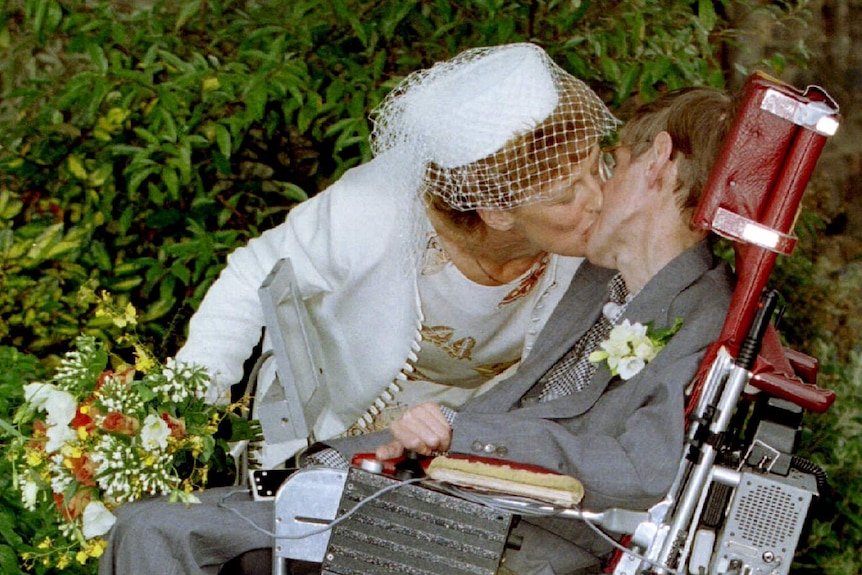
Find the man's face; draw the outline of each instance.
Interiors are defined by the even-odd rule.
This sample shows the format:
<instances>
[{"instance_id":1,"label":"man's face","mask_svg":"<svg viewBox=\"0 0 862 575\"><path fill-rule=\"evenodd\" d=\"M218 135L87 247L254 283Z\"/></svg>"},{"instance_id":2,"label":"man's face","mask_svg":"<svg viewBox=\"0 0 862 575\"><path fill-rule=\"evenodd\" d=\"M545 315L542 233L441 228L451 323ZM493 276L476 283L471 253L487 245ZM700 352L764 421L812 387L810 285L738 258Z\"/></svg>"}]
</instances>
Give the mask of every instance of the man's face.
<instances>
[{"instance_id":1,"label":"man's face","mask_svg":"<svg viewBox=\"0 0 862 575\"><path fill-rule=\"evenodd\" d=\"M615 162L613 174L602 186L602 209L588 233L587 256L594 264L606 267L616 268L616 260L622 247L634 236L639 224L638 219L643 210L643 201L647 198L646 173L645 169L648 152L633 160L630 147L620 146L612 151Z\"/></svg>"},{"instance_id":2,"label":"man's face","mask_svg":"<svg viewBox=\"0 0 862 575\"><path fill-rule=\"evenodd\" d=\"M584 256L586 252L587 232L592 225L601 206L601 184L599 176L599 151L597 146L589 156L564 177L551 184L551 196L556 199L526 205L512 210L515 220L515 227L532 245L544 251L569 256Z\"/></svg>"}]
</instances>

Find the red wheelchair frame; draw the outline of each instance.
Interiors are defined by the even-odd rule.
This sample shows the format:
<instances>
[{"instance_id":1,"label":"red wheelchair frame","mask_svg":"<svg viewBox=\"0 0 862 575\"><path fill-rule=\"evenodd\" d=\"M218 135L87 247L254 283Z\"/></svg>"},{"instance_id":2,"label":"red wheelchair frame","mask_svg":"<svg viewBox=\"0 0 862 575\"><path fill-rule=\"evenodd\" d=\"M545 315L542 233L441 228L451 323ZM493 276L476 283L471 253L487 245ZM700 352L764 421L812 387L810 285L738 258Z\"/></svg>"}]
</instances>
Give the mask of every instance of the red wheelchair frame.
<instances>
[{"instance_id":1,"label":"red wheelchair frame","mask_svg":"<svg viewBox=\"0 0 862 575\"><path fill-rule=\"evenodd\" d=\"M710 348L691 387L687 408L689 423L686 454L670 493L627 538L631 553L618 553L608 571L620 575L677 573L786 575L806 521L808 507L826 478L820 470L794 455L802 411L825 412L835 400L834 392L816 387L817 361L813 358L783 347L770 323L777 295L765 289L778 255L790 255L797 244L792 232L799 210L802 196L826 140L837 131L840 120L837 106L824 91L813 86L802 92L765 75L755 74L747 80L739 113L719 155L693 222L734 242L737 283L720 337Z\"/></svg>"}]
</instances>

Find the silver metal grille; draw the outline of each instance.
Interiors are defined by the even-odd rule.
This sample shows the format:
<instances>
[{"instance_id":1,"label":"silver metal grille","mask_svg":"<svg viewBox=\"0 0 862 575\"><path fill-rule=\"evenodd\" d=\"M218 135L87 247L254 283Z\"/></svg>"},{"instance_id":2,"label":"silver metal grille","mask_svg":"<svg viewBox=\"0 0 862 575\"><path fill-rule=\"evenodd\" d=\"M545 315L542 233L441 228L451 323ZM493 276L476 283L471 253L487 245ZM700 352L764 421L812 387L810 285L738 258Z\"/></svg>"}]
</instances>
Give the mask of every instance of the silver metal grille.
<instances>
[{"instance_id":1,"label":"silver metal grille","mask_svg":"<svg viewBox=\"0 0 862 575\"><path fill-rule=\"evenodd\" d=\"M512 522L512 515L423 487L411 484L388 492L367 502L355 513L333 528L323 564L323 575L494 575L499 565ZM398 480L351 468L339 507L339 516Z\"/></svg>"},{"instance_id":2,"label":"silver metal grille","mask_svg":"<svg viewBox=\"0 0 862 575\"><path fill-rule=\"evenodd\" d=\"M739 534L741 538L756 546L773 548L782 545L792 534L800 520L800 515L804 510L797 505L798 497L795 501L793 495L787 491L779 484L757 485L742 498L736 512L735 520L738 524Z\"/></svg>"},{"instance_id":3,"label":"silver metal grille","mask_svg":"<svg viewBox=\"0 0 862 575\"><path fill-rule=\"evenodd\" d=\"M714 575L726 571L731 562L737 561L751 573L763 575L787 575L791 564L813 495L817 493L815 477L792 470L787 477L768 474L744 473L732 499L725 524L716 548L716 559L710 572Z\"/></svg>"}]
</instances>

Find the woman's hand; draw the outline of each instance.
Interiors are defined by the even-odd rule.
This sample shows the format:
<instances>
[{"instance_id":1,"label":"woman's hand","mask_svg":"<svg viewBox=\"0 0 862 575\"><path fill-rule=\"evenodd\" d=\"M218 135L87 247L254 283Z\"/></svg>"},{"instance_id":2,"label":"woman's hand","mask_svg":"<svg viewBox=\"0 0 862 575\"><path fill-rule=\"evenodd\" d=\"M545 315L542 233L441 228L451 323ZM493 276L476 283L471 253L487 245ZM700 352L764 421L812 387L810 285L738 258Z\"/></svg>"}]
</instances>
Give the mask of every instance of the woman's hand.
<instances>
[{"instance_id":1,"label":"woman's hand","mask_svg":"<svg viewBox=\"0 0 862 575\"><path fill-rule=\"evenodd\" d=\"M375 454L378 460L392 459L401 456L406 448L422 455L429 455L436 451L447 451L451 443L452 432L448 422L437 404L428 402L410 409L401 416L390 428L394 441L379 447Z\"/></svg>"}]
</instances>

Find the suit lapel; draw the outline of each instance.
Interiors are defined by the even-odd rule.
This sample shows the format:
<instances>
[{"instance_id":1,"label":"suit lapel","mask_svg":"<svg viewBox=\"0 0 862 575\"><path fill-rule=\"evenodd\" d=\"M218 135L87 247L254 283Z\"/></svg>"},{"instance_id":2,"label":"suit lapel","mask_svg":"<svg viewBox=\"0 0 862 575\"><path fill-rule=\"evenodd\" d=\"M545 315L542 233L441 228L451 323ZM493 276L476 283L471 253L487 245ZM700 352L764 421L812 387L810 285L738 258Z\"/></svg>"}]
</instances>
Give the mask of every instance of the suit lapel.
<instances>
[{"instance_id":1,"label":"suit lapel","mask_svg":"<svg viewBox=\"0 0 862 575\"><path fill-rule=\"evenodd\" d=\"M668 317L669 307L676 296L699 278L711 268L713 258L709 242L701 242L675 258L641 290L629 304L619 321L626 319L644 324L651 322L657 327L668 327L676 319ZM555 418L576 416L588 410L605 391L613 378L606 363L602 362L598 367L589 386L584 390L551 402L535 404L524 408L526 415ZM579 317L577 334L551 362L545 365L542 374L559 359L596 319L597 314L582 312ZM594 309L603 305L606 294L605 286L614 272L610 272L602 283L601 297L590 299ZM542 358L548 362L554 355L549 354Z\"/></svg>"},{"instance_id":2,"label":"suit lapel","mask_svg":"<svg viewBox=\"0 0 862 575\"><path fill-rule=\"evenodd\" d=\"M520 400L552 365L564 355L595 321L607 297L607 283L616 272L594 266L585 261L579 268L570 285L538 337L534 346L530 353L513 376L470 403L466 408L470 409L474 407L481 411L485 405L504 406L508 407L518 404Z\"/></svg>"}]
</instances>

